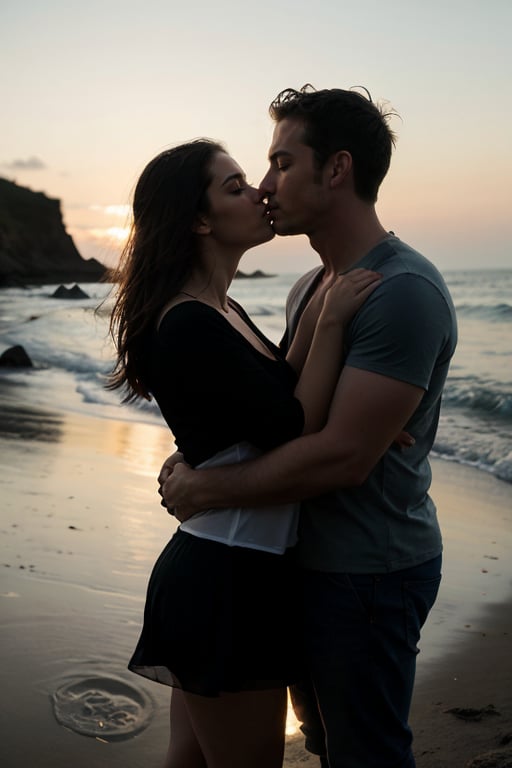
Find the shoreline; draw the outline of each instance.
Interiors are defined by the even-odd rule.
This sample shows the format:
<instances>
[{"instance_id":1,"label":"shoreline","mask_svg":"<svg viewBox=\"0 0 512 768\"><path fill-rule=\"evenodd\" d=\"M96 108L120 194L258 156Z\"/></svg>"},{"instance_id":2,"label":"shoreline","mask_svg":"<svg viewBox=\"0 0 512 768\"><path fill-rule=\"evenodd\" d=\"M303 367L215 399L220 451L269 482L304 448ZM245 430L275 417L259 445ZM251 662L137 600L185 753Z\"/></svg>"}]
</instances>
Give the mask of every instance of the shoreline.
<instances>
[{"instance_id":1,"label":"shoreline","mask_svg":"<svg viewBox=\"0 0 512 768\"><path fill-rule=\"evenodd\" d=\"M144 768L158 764L167 744L169 690L162 686L146 684L126 671L126 664L138 635L147 577L155 559L177 524L162 511L156 492L156 476L163 456L170 451L171 439L164 427L104 419L40 408L0 385L0 440L2 505L0 579L3 663L0 675L4 721L3 765L10 768L34 763L42 768L89 768ZM424 630L411 718L418 768L466 768L474 757L490 750L510 751L512 742L512 491L510 485L473 468L434 458L432 495L437 503L445 542L443 577L440 595ZM122 695L139 705L137 731L131 738L81 736L55 719L51 697L77 680L94 686L109 680L109 696ZM301 734L287 737L285 766L318 767L317 759L303 752ZM481 719L459 718L448 709L481 710ZM505 766L497 760L480 765Z\"/></svg>"}]
</instances>

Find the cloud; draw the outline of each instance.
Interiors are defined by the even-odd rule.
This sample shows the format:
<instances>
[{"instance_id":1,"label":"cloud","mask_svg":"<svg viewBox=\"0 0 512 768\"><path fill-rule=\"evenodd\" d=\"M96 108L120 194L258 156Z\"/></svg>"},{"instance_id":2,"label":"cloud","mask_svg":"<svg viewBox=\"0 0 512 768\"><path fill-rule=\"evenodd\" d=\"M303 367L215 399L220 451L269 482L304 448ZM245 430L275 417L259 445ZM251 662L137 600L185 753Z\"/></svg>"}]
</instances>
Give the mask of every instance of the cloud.
<instances>
[{"instance_id":1,"label":"cloud","mask_svg":"<svg viewBox=\"0 0 512 768\"><path fill-rule=\"evenodd\" d=\"M39 158L35 156L32 156L26 159L16 159L10 162L5 162L1 164L5 167L11 170L41 170L47 167L43 161Z\"/></svg>"},{"instance_id":2,"label":"cloud","mask_svg":"<svg viewBox=\"0 0 512 768\"><path fill-rule=\"evenodd\" d=\"M118 204L101 205L94 204L89 206L90 211L100 212L106 215L119 217L124 218L128 217L131 211L131 206Z\"/></svg>"}]
</instances>

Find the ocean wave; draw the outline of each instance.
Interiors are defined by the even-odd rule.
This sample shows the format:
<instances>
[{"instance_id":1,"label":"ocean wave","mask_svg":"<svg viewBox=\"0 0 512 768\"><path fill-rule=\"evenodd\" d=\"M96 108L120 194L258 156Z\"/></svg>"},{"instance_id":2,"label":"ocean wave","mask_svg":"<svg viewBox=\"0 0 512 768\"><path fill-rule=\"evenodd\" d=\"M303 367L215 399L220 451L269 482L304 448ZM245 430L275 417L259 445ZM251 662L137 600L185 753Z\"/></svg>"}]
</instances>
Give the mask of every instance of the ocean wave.
<instances>
[{"instance_id":1,"label":"ocean wave","mask_svg":"<svg viewBox=\"0 0 512 768\"><path fill-rule=\"evenodd\" d=\"M490 461L477 456L467 456L458 452L452 447L436 443L431 453L431 456L455 463L473 467L478 470L486 472L505 482L512 483L512 452L499 460L495 461Z\"/></svg>"},{"instance_id":2,"label":"ocean wave","mask_svg":"<svg viewBox=\"0 0 512 768\"><path fill-rule=\"evenodd\" d=\"M112 368L115 355L108 333L108 316L111 309L110 287L104 284L83 286L91 298L72 301L51 298L53 288L49 286L30 289L5 289L0 292L0 353L9 346L22 343L35 365L33 369L3 369L0 373L3 393L8 384L18 399L30 400L47 409L70 410L99 417L164 426L164 422L154 401L120 405L121 394L104 389L106 375ZM433 454L445 460L470 465L512 484L512 379L509 362L511 350L509 324L512 317L512 271L504 273L453 274L449 282L460 319L460 342L445 389L440 424ZM258 281L235 281L232 294L245 308L266 335L278 344L285 326L285 300L292 278Z\"/></svg>"},{"instance_id":3,"label":"ocean wave","mask_svg":"<svg viewBox=\"0 0 512 768\"><path fill-rule=\"evenodd\" d=\"M448 405L452 407L465 408L481 413L482 416L489 415L505 419L512 419L512 392L508 389L504 389L494 382L487 382L476 379L448 379L443 396L443 405Z\"/></svg>"},{"instance_id":4,"label":"ocean wave","mask_svg":"<svg viewBox=\"0 0 512 768\"><path fill-rule=\"evenodd\" d=\"M74 306L57 307L43 314L37 314L30 319L20 321L11 325L1 333L0 341L3 347L22 345L37 368L56 368L76 373L107 373L111 368L114 357L112 345L104 319L97 315L93 307Z\"/></svg>"},{"instance_id":5,"label":"ocean wave","mask_svg":"<svg viewBox=\"0 0 512 768\"><path fill-rule=\"evenodd\" d=\"M284 309L280 307L274 307L267 305L249 305L245 304L244 307L246 311L250 317L269 317L278 315L282 316Z\"/></svg>"},{"instance_id":6,"label":"ocean wave","mask_svg":"<svg viewBox=\"0 0 512 768\"><path fill-rule=\"evenodd\" d=\"M489 322L505 322L512 321L512 305L505 302L493 305L477 304L467 304L469 303L456 304L455 308L458 316L474 317Z\"/></svg>"}]
</instances>

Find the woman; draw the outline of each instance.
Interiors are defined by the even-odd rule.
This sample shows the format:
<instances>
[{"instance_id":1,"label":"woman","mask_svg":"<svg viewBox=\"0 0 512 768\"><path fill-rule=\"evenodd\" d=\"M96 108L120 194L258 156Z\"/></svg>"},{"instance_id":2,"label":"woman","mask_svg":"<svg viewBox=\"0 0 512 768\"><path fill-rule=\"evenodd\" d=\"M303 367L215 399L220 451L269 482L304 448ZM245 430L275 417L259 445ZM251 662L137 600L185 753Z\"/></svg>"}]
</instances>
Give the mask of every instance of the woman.
<instances>
[{"instance_id":1,"label":"woman","mask_svg":"<svg viewBox=\"0 0 512 768\"><path fill-rule=\"evenodd\" d=\"M118 295L110 322L117 348L117 361L109 386L127 388L126 400L154 396L183 456L192 466L239 461L324 425L339 370L338 356L344 325L376 286L380 276L360 269L337 281L327 292L316 328L305 318L286 360L227 293L243 252L274 237L268 213L258 191L247 184L243 171L219 144L206 140L198 140L159 154L143 171L134 193L132 233L122 261ZM174 687L171 703L171 737L164 768L278 768L283 763L286 687L300 676L300 641L292 634L295 595L290 549L296 541L297 507L289 505L261 510L215 510L196 516L176 532L156 563L149 583L142 634L129 666L134 672Z\"/></svg>"}]
</instances>

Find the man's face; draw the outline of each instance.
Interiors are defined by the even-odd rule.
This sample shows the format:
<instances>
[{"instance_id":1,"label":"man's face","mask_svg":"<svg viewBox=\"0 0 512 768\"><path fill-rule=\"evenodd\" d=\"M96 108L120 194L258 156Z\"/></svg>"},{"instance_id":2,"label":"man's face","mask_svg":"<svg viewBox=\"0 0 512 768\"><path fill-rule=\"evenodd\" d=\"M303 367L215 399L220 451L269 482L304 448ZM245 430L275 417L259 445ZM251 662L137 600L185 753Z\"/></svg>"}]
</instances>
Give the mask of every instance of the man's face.
<instances>
[{"instance_id":1,"label":"man's face","mask_svg":"<svg viewBox=\"0 0 512 768\"><path fill-rule=\"evenodd\" d=\"M305 234L311 236L321 225L328 201L327 188L323 181L323 174L315 167L313 150L303 142L304 127L300 120L286 118L276 124L269 153L270 167L260 185L260 191L268 200L269 215L275 232L280 235Z\"/></svg>"}]
</instances>

